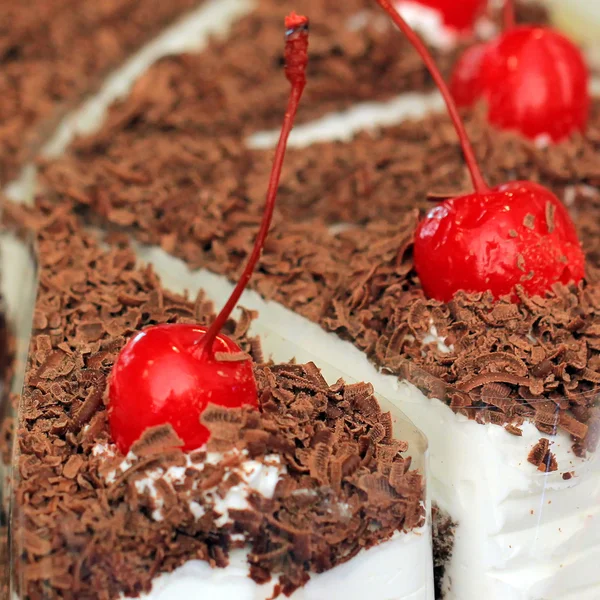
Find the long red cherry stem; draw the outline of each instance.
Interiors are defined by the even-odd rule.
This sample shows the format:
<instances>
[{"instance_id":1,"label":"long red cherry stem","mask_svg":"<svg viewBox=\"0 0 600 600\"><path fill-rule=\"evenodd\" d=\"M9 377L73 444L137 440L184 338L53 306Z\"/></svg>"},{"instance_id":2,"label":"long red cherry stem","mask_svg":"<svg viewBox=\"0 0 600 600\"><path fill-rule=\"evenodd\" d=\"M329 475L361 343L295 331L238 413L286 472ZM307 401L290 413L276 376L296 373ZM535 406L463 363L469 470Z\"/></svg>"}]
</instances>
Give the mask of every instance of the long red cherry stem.
<instances>
[{"instance_id":1,"label":"long red cherry stem","mask_svg":"<svg viewBox=\"0 0 600 600\"><path fill-rule=\"evenodd\" d=\"M421 40L391 4L386 0L375 0L390 17L398 28L406 37L420 55L436 84L444 100L453 123L456 129L475 191L483 194L490 191L485 181L477 163L473 149L456 105L444 80L433 58Z\"/></svg>"},{"instance_id":2,"label":"long red cherry stem","mask_svg":"<svg viewBox=\"0 0 600 600\"><path fill-rule=\"evenodd\" d=\"M514 4L513 0L504 0L503 12L504 30L507 31L514 28L516 21Z\"/></svg>"},{"instance_id":3,"label":"long red cherry stem","mask_svg":"<svg viewBox=\"0 0 600 600\"><path fill-rule=\"evenodd\" d=\"M241 276L230 297L200 342L203 356L212 354L214 340L221 330L246 287L260 257L272 219L288 139L291 132L299 104L306 82L306 67L308 60L308 19L293 12L285 18L286 38L284 57L285 61L285 74L291 85L291 90L283 123L275 154L267 192L265 208L261 224L250 256Z\"/></svg>"}]
</instances>

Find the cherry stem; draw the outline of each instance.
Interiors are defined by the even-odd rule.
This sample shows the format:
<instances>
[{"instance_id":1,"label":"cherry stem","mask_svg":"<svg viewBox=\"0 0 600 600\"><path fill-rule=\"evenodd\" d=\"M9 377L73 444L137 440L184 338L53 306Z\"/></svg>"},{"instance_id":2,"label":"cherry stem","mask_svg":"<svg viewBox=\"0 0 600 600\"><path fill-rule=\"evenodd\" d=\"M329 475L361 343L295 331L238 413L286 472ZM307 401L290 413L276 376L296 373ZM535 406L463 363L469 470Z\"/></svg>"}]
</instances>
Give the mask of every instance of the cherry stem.
<instances>
[{"instance_id":1,"label":"cherry stem","mask_svg":"<svg viewBox=\"0 0 600 600\"><path fill-rule=\"evenodd\" d=\"M516 20L515 17L515 11L514 4L513 0L504 0L503 13L504 26L504 30L507 31L515 27Z\"/></svg>"},{"instance_id":2,"label":"cherry stem","mask_svg":"<svg viewBox=\"0 0 600 600\"><path fill-rule=\"evenodd\" d=\"M420 55L438 88L445 102L452 121L457 132L474 188L477 193L485 193L490 191L479 168L474 152L464 125L452 96L433 58L422 41L391 4L386 0L376 0L383 10L387 13L398 28L406 37Z\"/></svg>"},{"instance_id":3,"label":"cherry stem","mask_svg":"<svg viewBox=\"0 0 600 600\"><path fill-rule=\"evenodd\" d=\"M306 82L306 68L308 60L308 19L292 12L285 20L286 34L285 55L285 74L291 85L290 95L278 143L276 149L267 192L265 207L261 224L251 254L239 280L228 300L200 342L203 356L212 355L214 341L228 319L249 281L262 252L271 223L284 159L288 140Z\"/></svg>"}]
</instances>

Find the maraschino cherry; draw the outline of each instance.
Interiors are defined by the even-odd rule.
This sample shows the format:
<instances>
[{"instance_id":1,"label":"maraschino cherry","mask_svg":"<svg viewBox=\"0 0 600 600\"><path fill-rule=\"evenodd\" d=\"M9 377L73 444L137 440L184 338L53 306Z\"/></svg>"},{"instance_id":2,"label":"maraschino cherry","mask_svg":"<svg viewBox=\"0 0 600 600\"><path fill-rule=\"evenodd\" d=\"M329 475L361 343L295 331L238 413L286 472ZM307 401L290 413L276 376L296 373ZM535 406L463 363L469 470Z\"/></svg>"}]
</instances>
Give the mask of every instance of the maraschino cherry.
<instances>
[{"instance_id":1,"label":"maraschino cherry","mask_svg":"<svg viewBox=\"0 0 600 600\"><path fill-rule=\"evenodd\" d=\"M450 83L451 92L459 107L469 107L482 100L487 104L488 120L500 129L511 129L519 131L526 137L546 142L558 142L578 131L584 131L587 125L590 103L589 86L589 72L582 54L575 44L556 31L546 27L534 26L514 26L514 8L511 0L505 0L505 31L490 42L475 45L468 49L456 64Z\"/></svg>"},{"instance_id":2,"label":"maraschino cherry","mask_svg":"<svg viewBox=\"0 0 600 600\"><path fill-rule=\"evenodd\" d=\"M219 333L239 299L249 280L262 251L272 218L287 142L306 81L305 75L308 43L308 18L293 13L286 18L285 73L291 85L291 91L271 173L263 218L252 252L238 283L227 302L210 327L184 324L168 324L150 327L139 333L126 344L115 363L109 383L108 412L111 434L120 451L125 454L146 429L153 426L169 423L184 443L184 450L200 448L209 438L209 431L200 421L200 416L209 403L226 407L257 406L257 389L251 359L243 354L239 346L225 335Z\"/></svg>"},{"instance_id":3,"label":"maraschino cherry","mask_svg":"<svg viewBox=\"0 0 600 600\"><path fill-rule=\"evenodd\" d=\"M460 139L475 191L471 194L446 200L431 211L419 225L415 234L414 255L415 268L426 295L441 301L449 301L457 291L480 292L491 291L495 297L510 294L515 301L515 286L520 285L528 295L545 295L557 281L563 283L579 282L584 277L584 256L573 224L564 205L548 190L537 184L524 181L511 182L492 188L488 187L478 167L473 150L453 99L433 59L422 42L387 0L377 0L378 4L388 13L396 25L406 36L420 54L443 96Z\"/></svg>"},{"instance_id":4,"label":"maraschino cherry","mask_svg":"<svg viewBox=\"0 0 600 600\"><path fill-rule=\"evenodd\" d=\"M471 34L478 18L484 11L487 4L487 0L398 0L395 4L399 11L401 12L411 5L418 5L436 11L440 16L440 20L444 26L458 34Z\"/></svg>"}]
</instances>

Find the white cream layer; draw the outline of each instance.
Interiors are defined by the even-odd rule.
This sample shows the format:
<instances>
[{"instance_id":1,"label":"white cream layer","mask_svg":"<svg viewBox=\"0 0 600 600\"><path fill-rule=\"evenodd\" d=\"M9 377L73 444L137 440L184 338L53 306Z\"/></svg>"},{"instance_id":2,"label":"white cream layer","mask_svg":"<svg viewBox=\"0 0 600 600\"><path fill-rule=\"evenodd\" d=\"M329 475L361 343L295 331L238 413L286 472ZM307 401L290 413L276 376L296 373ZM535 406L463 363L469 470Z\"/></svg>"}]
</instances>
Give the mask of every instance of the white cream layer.
<instances>
[{"instance_id":1,"label":"white cream layer","mask_svg":"<svg viewBox=\"0 0 600 600\"><path fill-rule=\"evenodd\" d=\"M421 35L429 45L445 50L452 49L456 44L458 40L458 36L456 32L444 25L442 14L437 10L414 1L410 0L397 0L394 4L396 9L401 15L407 23Z\"/></svg>"},{"instance_id":2,"label":"white cream layer","mask_svg":"<svg viewBox=\"0 0 600 600\"><path fill-rule=\"evenodd\" d=\"M229 509L244 510L251 508L248 502L249 493L256 491L266 498L272 498L280 476L286 472L279 455L268 455L263 462L247 459L235 470L241 481L229 489L223 498L219 495L216 487L206 490L203 495L220 515L216 521L217 527L224 527L229 521ZM206 464L215 465L228 457L240 455L238 451L230 453L209 452L204 463L193 463L189 454L185 454L186 464L182 466L171 466L167 468L155 467L148 469L141 478L136 478L134 484L138 493L150 495L154 503L152 518L157 521L163 520L163 512L164 500L156 484L159 479L171 487L184 482L188 469L203 471ZM105 476L107 483L111 484L134 464L136 457L131 451L118 467ZM94 456L115 457L115 447L98 444L93 449ZM197 519L204 515L205 508L197 502L190 499L189 508ZM196 481L191 490L197 490ZM242 455L247 455L247 451L242 451ZM225 482L230 474L225 474Z\"/></svg>"},{"instance_id":3,"label":"white cream layer","mask_svg":"<svg viewBox=\"0 0 600 600\"><path fill-rule=\"evenodd\" d=\"M412 385L380 373L357 348L276 303L263 301L255 292L246 292L240 304L260 312L253 331L260 334L267 354L273 352L280 361L294 356L300 361L313 360L318 364L324 361L360 380L371 381L379 393L395 402L428 437L430 450L430 488L432 499L458 523L454 552L447 571L447 600L598 600L600 596L600 487L600 461L597 455L586 461L571 454L569 437L563 434L551 438L560 470L546 475L527 462L528 452L543 435L530 424L523 426L523 437L516 437L495 425L481 425L455 414L443 402L428 399ZM141 260L152 262L167 287L175 291L189 290L193 294L201 287L221 306L233 288L224 278L204 271L192 272L180 261L155 248L137 248ZM566 482L561 475L574 470L575 476ZM284 332L291 344L272 331Z\"/></svg>"}]
</instances>

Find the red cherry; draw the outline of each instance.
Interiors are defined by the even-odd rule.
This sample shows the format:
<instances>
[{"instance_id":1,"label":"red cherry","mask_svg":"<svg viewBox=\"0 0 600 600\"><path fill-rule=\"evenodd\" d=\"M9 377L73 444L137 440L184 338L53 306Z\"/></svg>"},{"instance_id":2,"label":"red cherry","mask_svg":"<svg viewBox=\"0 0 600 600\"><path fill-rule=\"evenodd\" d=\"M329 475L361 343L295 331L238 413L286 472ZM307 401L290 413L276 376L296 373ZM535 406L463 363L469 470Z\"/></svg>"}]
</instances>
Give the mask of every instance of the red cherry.
<instances>
[{"instance_id":1,"label":"red cherry","mask_svg":"<svg viewBox=\"0 0 600 600\"><path fill-rule=\"evenodd\" d=\"M482 64L488 51L489 43L478 43L471 46L464 52L455 65L450 82L450 88L453 98L457 105L462 107L469 106L475 103L476 99L481 98L483 94L482 86L483 80L480 75L482 71Z\"/></svg>"},{"instance_id":2,"label":"red cherry","mask_svg":"<svg viewBox=\"0 0 600 600\"><path fill-rule=\"evenodd\" d=\"M270 177L264 213L251 255L237 284L230 297L210 328L192 325L162 325L151 327L137 334L121 351L111 374L109 385L108 410L111 433L121 452L126 453L147 427L170 423L183 442L185 450L199 448L209 440L209 430L200 423L201 414L210 402L230 409L243 406L258 406L256 385L251 360L222 360L218 353L234 354L241 352L235 342L219 333L242 294L260 257L272 218L287 143L306 81L305 74L308 44L308 18L293 13L286 18L285 73L291 85L290 95Z\"/></svg>"},{"instance_id":3,"label":"red cherry","mask_svg":"<svg viewBox=\"0 0 600 600\"><path fill-rule=\"evenodd\" d=\"M126 344L114 365L109 388L109 422L115 443L124 454L147 428L169 422L181 439L185 441L184 450L198 449L209 439L209 430L200 423L200 416L209 403L228 407L257 406L257 390L251 360L232 361L217 361L213 354L204 354L198 344L209 330L205 327L186 324L169 324L151 327L139 333ZM240 348L227 336L217 335L213 348L214 352L233 354L241 352Z\"/></svg>"},{"instance_id":4,"label":"red cherry","mask_svg":"<svg viewBox=\"0 0 600 600\"><path fill-rule=\"evenodd\" d=\"M459 137L475 190L472 194L447 200L433 210L417 228L414 249L415 268L426 294L441 301L449 301L458 290L481 292L490 290L497 296L510 293L519 282L529 294L543 295L557 282L578 282L584 277L584 256L573 224L566 209L552 193L539 185L528 182L513 182L489 189L478 167L474 153L456 105L430 53L419 38L387 0L377 0L378 4L386 11L422 57L441 93ZM470 57L476 65L480 58L475 54Z\"/></svg>"},{"instance_id":5,"label":"red cherry","mask_svg":"<svg viewBox=\"0 0 600 600\"><path fill-rule=\"evenodd\" d=\"M419 225L415 236L414 261L423 289L428 296L443 301L449 301L457 291L490 291L497 297L512 293L517 284L521 284L529 295L543 295L556 282L568 283L581 280L584 275L584 258L575 228L564 205L549 191L537 184L528 182L510 182L481 194L476 193L447 200L433 209Z\"/></svg>"},{"instance_id":6,"label":"red cherry","mask_svg":"<svg viewBox=\"0 0 600 600\"><path fill-rule=\"evenodd\" d=\"M458 32L465 33L469 33L473 30L476 20L484 11L487 5L487 0L400 0L395 3L401 13L402 11L402 5L411 4L418 4L435 10L440 13L444 25Z\"/></svg>"},{"instance_id":7,"label":"red cherry","mask_svg":"<svg viewBox=\"0 0 600 600\"><path fill-rule=\"evenodd\" d=\"M589 72L581 52L572 42L556 31L541 27L521 26L504 32L494 41L468 49L455 66L450 85L452 95L459 106L468 107L481 100L487 104L489 121L501 129L516 129L531 140L545 135L556 142L566 138L575 132L585 130L589 116L590 98L588 87Z\"/></svg>"}]
</instances>

